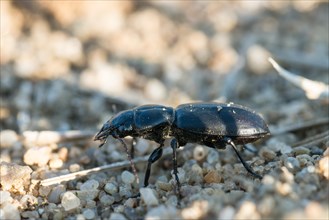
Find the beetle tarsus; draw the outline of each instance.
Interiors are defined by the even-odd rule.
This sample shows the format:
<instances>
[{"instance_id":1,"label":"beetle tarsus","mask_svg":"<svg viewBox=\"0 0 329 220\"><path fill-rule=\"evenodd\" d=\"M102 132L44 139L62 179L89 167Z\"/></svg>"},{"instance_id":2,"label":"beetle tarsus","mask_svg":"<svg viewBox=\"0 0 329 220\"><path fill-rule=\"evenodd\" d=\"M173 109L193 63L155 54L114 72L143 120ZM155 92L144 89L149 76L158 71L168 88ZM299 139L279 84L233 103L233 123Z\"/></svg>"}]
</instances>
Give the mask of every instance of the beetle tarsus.
<instances>
[{"instance_id":1,"label":"beetle tarsus","mask_svg":"<svg viewBox=\"0 0 329 220\"><path fill-rule=\"evenodd\" d=\"M131 166L133 172L136 179L136 182L139 183L139 177L138 177L136 168L132 160L130 153L126 144L122 139L118 138L118 139L122 144L124 147L126 151L127 156Z\"/></svg>"},{"instance_id":2,"label":"beetle tarsus","mask_svg":"<svg viewBox=\"0 0 329 220\"><path fill-rule=\"evenodd\" d=\"M151 167L152 163L156 162L162 155L162 150L163 144L159 144L161 145L153 151L148 159L147 169L146 170L144 182L144 187L147 187L149 183L148 183L151 171Z\"/></svg>"},{"instance_id":3,"label":"beetle tarsus","mask_svg":"<svg viewBox=\"0 0 329 220\"><path fill-rule=\"evenodd\" d=\"M173 150L173 174L174 174L178 189L178 192L180 192L180 182L178 177L177 162L177 145L178 147L177 142L177 141L174 137L171 142L171 146Z\"/></svg>"},{"instance_id":4,"label":"beetle tarsus","mask_svg":"<svg viewBox=\"0 0 329 220\"><path fill-rule=\"evenodd\" d=\"M251 174L257 178L262 179L263 177L253 171L251 168L245 161L239 153L236 146L233 141L229 138L226 138L225 140L227 143L228 144L233 148L237 155L239 159L247 171Z\"/></svg>"}]
</instances>

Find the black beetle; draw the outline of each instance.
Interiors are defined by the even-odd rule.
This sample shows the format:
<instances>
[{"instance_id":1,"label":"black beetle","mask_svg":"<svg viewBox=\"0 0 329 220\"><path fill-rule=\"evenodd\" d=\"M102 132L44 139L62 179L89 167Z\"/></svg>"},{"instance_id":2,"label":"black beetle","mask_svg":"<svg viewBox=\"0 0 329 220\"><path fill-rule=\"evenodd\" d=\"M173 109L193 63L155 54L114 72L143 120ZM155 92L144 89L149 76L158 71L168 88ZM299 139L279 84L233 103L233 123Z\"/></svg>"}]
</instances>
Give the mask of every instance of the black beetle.
<instances>
[{"instance_id":1,"label":"black beetle","mask_svg":"<svg viewBox=\"0 0 329 220\"><path fill-rule=\"evenodd\" d=\"M160 105L145 105L120 112L105 123L94 139L102 141L101 147L110 135L124 143L121 138L128 136L136 137L140 137L157 142L161 145L153 151L149 158L143 186L147 187L151 169L151 164L158 160L162 154L162 148L166 138L172 137L171 144L173 151L173 169L176 181L179 189L180 185L177 173L177 168L176 149L189 143L198 143L212 148L221 149L225 149L226 145L231 145L247 171L256 177L261 179L261 176L255 173L243 159L240 155L235 144L244 144L253 142L269 134L270 133L267 125L261 116L254 111L239 105L210 102L192 103L179 105L176 109Z\"/></svg>"}]
</instances>

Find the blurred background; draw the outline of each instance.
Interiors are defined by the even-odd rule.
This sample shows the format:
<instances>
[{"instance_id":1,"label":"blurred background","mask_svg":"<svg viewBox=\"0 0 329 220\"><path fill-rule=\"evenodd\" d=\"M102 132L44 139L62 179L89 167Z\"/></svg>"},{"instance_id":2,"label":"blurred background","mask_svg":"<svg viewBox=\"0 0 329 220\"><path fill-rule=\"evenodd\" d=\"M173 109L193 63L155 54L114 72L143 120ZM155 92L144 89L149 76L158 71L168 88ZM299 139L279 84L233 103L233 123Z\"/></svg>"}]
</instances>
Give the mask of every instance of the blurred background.
<instances>
[{"instance_id":1,"label":"blurred background","mask_svg":"<svg viewBox=\"0 0 329 220\"><path fill-rule=\"evenodd\" d=\"M328 3L320 1L252 1L217 2L159 1L35 1L1 1L1 99L0 112L1 128L7 128L20 132L27 130L54 130L89 129L94 130L112 114L129 107L149 103L165 104L173 106L195 100L233 102L248 106L265 115L270 124L290 123L291 121L308 119L317 114L323 114L317 103L308 104L302 91L278 76L267 60L270 55L285 68L312 79L328 83Z\"/></svg>"},{"instance_id":2,"label":"blurred background","mask_svg":"<svg viewBox=\"0 0 329 220\"><path fill-rule=\"evenodd\" d=\"M171 219L180 216L184 219L259 219L263 218L280 219L325 219L328 214L328 185L329 137L328 128L329 78L329 9L328 1L147 1L46 1L42 0L12 1L0 0L1 24L0 133L1 191L0 218L7 219L31 218L56 219L91 219L98 217L117 219L154 219ZM213 101L237 103L251 108L262 115L269 126L273 135L250 147L259 149L258 153L244 151L243 156L258 174L266 175L262 182L249 177L231 150L219 151L191 144L178 155L179 177L182 181L184 197L180 202L173 189L174 182L170 175L172 158L169 154L153 166L150 181L150 188L156 188L156 195L149 191L153 199L130 199L140 188L129 168L105 173L101 172L52 186L40 185L38 181L128 159L121 144L110 138L108 144L101 148L91 139L106 120L119 111L143 104L161 104L175 107L180 104L195 101ZM281 66L292 72L292 77L300 76L313 81L305 87L296 86L279 75L268 60L272 56ZM140 138L137 143L135 155L139 157L149 155L157 145ZM137 168L141 181L144 175L145 164L139 163ZM317 92L320 87L324 89L325 98L308 95ZM69 136L71 130L78 130L77 136ZM72 200L65 200L64 193ZM299 124L303 126L290 128Z\"/></svg>"}]
</instances>

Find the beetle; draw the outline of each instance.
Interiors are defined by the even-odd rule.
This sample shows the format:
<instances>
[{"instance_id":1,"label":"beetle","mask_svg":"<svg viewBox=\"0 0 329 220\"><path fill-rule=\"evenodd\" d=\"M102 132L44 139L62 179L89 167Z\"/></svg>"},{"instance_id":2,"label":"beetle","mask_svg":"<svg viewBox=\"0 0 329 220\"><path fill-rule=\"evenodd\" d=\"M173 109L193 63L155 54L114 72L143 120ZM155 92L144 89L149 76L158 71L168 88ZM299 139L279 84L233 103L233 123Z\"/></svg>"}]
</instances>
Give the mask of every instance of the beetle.
<instances>
[{"instance_id":1,"label":"beetle","mask_svg":"<svg viewBox=\"0 0 329 220\"><path fill-rule=\"evenodd\" d=\"M189 143L196 143L217 149L225 149L226 145L230 145L236 153L239 159L247 171L257 178L262 178L259 174L255 173L238 152L236 145L242 145L253 142L270 134L268 127L263 118L256 112L246 107L232 103L200 102L183 104L175 108L158 105L144 105L120 112L107 121L93 139L102 141L101 147L104 144L109 136L119 140L124 144L122 138L127 136L140 137L157 142L160 145L150 154L144 179L144 187L148 186L148 183L151 171L151 165L162 156L162 149L166 138L172 138L170 145L173 150L173 173L179 190L180 185L177 168L177 156L176 149Z\"/></svg>"}]
</instances>

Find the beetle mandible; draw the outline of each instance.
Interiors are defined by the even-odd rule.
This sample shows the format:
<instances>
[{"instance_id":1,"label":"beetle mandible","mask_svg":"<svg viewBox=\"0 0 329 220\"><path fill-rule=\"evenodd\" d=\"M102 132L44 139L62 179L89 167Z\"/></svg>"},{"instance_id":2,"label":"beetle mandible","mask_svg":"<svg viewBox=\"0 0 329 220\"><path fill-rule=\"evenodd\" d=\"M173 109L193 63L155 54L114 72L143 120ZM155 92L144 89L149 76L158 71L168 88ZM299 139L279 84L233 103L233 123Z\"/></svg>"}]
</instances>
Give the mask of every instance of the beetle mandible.
<instances>
[{"instance_id":1,"label":"beetle mandible","mask_svg":"<svg viewBox=\"0 0 329 220\"><path fill-rule=\"evenodd\" d=\"M189 143L196 143L217 149L225 149L226 145L232 146L239 159L248 172L258 178L263 178L258 174L256 174L240 155L237 149L236 145L250 143L270 134L268 127L262 117L254 111L242 106L230 103L229 104L212 102L199 102L195 103L183 104L175 108L158 105L144 105L120 112L105 123L94 139L102 141L101 147L106 141L109 135L123 142L121 139L127 136L140 137L157 142L160 146L154 150L149 157L144 180L144 188L148 185L151 169L151 165L161 157L165 139L172 138L171 142L171 146L173 150L173 172L179 190L180 184L178 176L177 165L176 149Z\"/></svg>"}]
</instances>

